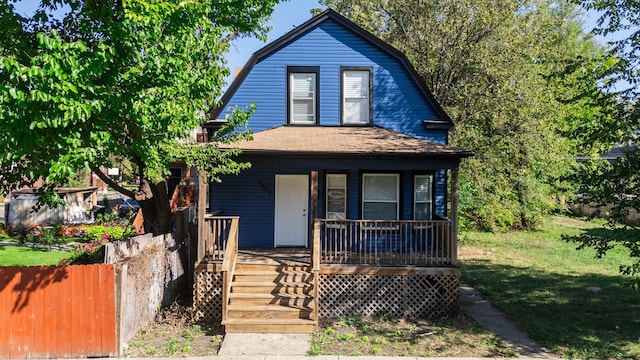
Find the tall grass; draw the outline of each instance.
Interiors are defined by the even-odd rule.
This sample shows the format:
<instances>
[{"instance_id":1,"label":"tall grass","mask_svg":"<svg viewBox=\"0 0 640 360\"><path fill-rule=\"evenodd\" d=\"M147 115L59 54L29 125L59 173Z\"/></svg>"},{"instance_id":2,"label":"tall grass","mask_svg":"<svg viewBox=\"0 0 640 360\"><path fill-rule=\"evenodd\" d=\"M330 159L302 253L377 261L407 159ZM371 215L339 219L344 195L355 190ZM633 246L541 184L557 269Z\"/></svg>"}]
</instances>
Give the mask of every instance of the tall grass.
<instances>
[{"instance_id":1,"label":"tall grass","mask_svg":"<svg viewBox=\"0 0 640 360\"><path fill-rule=\"evenodd\" d=\"M640 358L640 293L629 288L630 279L619 274L619 264L632 263L625 249L614 249L604 258L596 259L594 250L575 250L576 245L562 241L561 234L575 235L585 231L608 231L596 223L590 223L564 217L548 218L542 231L513 232L497 234L468 232L461 235L460 246L463 280L478 289L486 299L502 311L531 337L561 356L573 358ZM600 287L600 292L586 291L590 287Z\"/></svg>"}]
</instances>

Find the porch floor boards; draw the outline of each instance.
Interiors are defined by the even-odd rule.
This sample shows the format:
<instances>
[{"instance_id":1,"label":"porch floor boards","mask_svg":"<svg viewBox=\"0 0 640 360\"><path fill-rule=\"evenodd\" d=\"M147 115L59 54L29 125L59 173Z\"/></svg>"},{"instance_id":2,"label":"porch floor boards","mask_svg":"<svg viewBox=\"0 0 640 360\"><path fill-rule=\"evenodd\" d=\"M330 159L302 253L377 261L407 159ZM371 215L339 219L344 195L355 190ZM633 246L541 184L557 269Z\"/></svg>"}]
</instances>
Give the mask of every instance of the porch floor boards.
<instances>
[{"instance_id":1,"label":"porch floor boards","mask_svg":"<svg viewBox=\"0 0 640 360\"><path fill-rule=\"evenodd\" d=\"M273 249L246 249L238 250L238 264L272 265L277 266L281 265L292 266L310 266L311 262L311 254L309 249L305 248L275 248Z\"/></svg>"}]
</instances>

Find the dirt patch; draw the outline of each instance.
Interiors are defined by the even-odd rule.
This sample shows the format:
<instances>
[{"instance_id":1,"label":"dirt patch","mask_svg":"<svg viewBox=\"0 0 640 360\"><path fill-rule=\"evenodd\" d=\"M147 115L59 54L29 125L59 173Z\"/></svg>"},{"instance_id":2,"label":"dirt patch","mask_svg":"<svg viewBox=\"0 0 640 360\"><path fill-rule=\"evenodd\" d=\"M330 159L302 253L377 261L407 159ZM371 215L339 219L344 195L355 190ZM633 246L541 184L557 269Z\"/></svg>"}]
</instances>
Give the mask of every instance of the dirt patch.
<instances>
[{"instance_id":1,"label":"dirt patch","mask_svg":"<svg viewBox=\"0 0 640 360\"><path fill-rule=\"evenodd\" d=\"M354 317L321 321L319 332L312 335L311 346L308 355L347 355L351 356L366 355L394 356L447 357L512 357L518 353L493 333L486 330L464 314L460 314L450 318L438 320L423 320L411 321L386 317L377 319L358 317ZM192 309L174 306L161 312L156 321L143 329L129 342L128 347L124 352L124 357L192 357L217 355L223 340L223 328L193 322Z\"/></svg>"},{"instance_id":2,"label":"dirt patch","mask_svg":"<svg viewBox=\"0 0 640 360\"><path fill-rule=\"evenodd\" d=\"M458 258L460 261L471 260L477 260L490 258L498 250L494 249L490 249L481 247L467 246L461 246L458 251Z\"/></svg>"},{"instance_id":3,"label":"dirt patch","mask_svg":"<svg viewBox=\"0 0 640 360\"><path fill-rule=\"evenodd\" d=\"M155 321L144 328L130 341L124 353L126 357L193 357L217 355L219 349L223 339L223 329L219 326L215 326L199 323L193 320L193 311L185 307L174 305L168 309L162 310L158 315Z\"/></svg>"},{"instance_id":4,"label":"dirt patch","mask_svg":"<svg viewBox=\"0 0 640 360\"><path fill-rule=\"evenodd\" d=\"M437 321L406 321L402 319L370 319L358 317L344 319L322 321L321 331L313 336L312 345L309 355L347 355L351 356L368 355L393 356L446 357L509 357L516 356L517 352L504 343L498 336L484 329L464 314Z\"/></svg>"}]
</instances>

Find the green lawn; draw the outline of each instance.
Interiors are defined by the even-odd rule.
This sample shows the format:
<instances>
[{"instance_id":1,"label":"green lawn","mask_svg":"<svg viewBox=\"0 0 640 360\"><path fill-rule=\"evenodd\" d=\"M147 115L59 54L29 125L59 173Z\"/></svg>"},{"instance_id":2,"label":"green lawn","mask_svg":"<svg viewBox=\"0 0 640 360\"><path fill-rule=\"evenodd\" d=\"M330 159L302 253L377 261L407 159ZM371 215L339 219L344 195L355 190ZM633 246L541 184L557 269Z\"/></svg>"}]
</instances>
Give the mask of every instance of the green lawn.
<instances>
[{"instance_id":1,"label":"green lawn","mask_svg":"<svg viewBox=\"0 0 640 360\"><path fill-rule=\"evenodd\" d=\"M620 264L631 262L625 249L614 249L603 259L595 259L593 249L575 251L576 245L561 240L561 234L577 234L581 232L600 233L608 231L596 224L563 217L548 218L542 232L514 232L498 234L467 232L460 236L460 257L462 265L463 281L477 288L490 303L500 309L524 331L560 356L572 358L640 358L640 293L629 288L629 278L619 274L618 269ZM603 290L598 293L587 292L586 287L599 287Z\"/></svg>"},{"instance_id":2,"label":"green lawn","mask_svg":"<svg viewBox=\"0 0 640 360\"><path fill-rule=\"evenodd\" d=\"M33 248L30 246L21 247L12 245L7 245L5 246L0 246L0 266L25 266L48 265L58 265L61 260L72 256L71 252L51 250L53 251L48 251L38 248Z\"/></svg>"}]
</instances>

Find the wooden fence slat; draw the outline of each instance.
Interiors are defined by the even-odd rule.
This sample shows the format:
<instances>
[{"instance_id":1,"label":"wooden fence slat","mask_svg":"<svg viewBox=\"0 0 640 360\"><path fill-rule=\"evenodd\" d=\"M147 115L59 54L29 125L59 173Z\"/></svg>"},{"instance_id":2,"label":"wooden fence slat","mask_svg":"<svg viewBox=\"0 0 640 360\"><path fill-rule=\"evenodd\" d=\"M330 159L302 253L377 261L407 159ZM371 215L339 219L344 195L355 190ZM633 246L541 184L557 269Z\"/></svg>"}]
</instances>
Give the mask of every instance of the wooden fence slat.
<instances>
[{"instance_id":1,"label":"wooden fence slat","mask_svg":"<svg viewBox=\"0 0 640 360\"><path fill-rule=\"evenodd\" d=\"M32 299L33 317L33 331L34 339L40 339L40 341L34 341L34 346L32 351L36 353L42 353L47 351L44 345L47 334L44 327L46 314L45 313L46 310L47 286L40 286L40 288L31 295ZM50 277L49 271L40 271L41 274L42 284L46 284Z\"/></svg>"},{"instance_id":2,"label":"wooden fence slat","mask_svg":"<svg viewBox=\"0 0 640 360\"><path fill-rule=\"evenodd\" d=\"M3 282L0 282L0 340L7 339L9 338L10 312L9 314L10 309L8 305L10 301L10 292L5 289L10 286L10 273L6 268L0 267L0 278ZM0 356L9 353L10 342L6 341L0 341Z\"/></svg>"},{"instance_id":3,"label":"wooden fence slat","mask_svg":"<svg viewBox=\"0 0 640 360\"><path fill-rule=\"evenodd\" d=\"M16 323L15 330L12 326L13 335L11 339L14 344L12 353L13 357L24 357L32 350L33 338L33 333L30 331L34 325L29 323L28 308L30 295L33 290L33 284L30 280L35 278L37 272L34 271L34 267L28 267L16 277L14 288L22 290L19 292L15 292L14 295L12 313L16 319Z\"/></svg>"},{"instance_id":4,"label":"wooden fence slat","mask_svg":"<svg viewBox=\"0 0 640 360\"><path fill-rule=\"evenodd\" d=\"M101 326L100 337L102 340L101 346L104 356L117 356L117 351L116 328L115 291L110 291L103 297L101 297ZM115 289L115 268L112 266L101 265L102 270L100 273L101 277L98 289Z\"/></svg>"},{"instance_id":5,"label":"wooden fence slat","mask_svg":"<svg viewBox=\"0 0 640 360\"><path fill-rule=\"evenodd\" d=\"M101 314L100 307L101 303L100 294L96 292L100 285L100 264L88 266L87 278L87 282L88 287L85 290L88 302L86 314L88 318L87 325L91 336L88 337L87 342L86 352L92 354L100 352L101 348L101 339L100 330L101 326L98 320Z\"/></svg>"},{"instance_id":6,"label":"wooden fence slat","mask_svg":"<svg viewBox=\"0 0 640 360\"><path fill-rule=\"evenodd\" d=\"M57 320L60 316L59 310L57 306L59 295L59 285L55 282L60 281L58 277L65 276L67 273L65 268L55 268L54 271L49 274L48 280L50 285L45 288L44 301L45 301L44 312L43 330L47 333L46 337L43 342L43 351L45 352L53 358L58 358L63 354L61 354L57 345L57 336L56 331L50 331L57 328Z\"/></svg>"},{"instance_id":7,"label":"wooden fence slat","mask_svg":"<svg viewBox=\"0 0 640 360\"><path fill-rule=\"evenodd\" d=\"M74 304L73 299L78 297L78 290L74 288L73 284L74 280L73 279L77 276L75 271L69 269L69 280L63 282L57 283L58 294L59 298L58 309L61 315L58 319L56 319L57 326L62 332L59 337L59 341L63 341L63 345L59 343L59 352L63 354L70 353L73 347L73 343L67 339L68 335L73 327L77 326L73 321L74 317L73 312L73 308ZM66 319L66 321L62 321L59 319Z\"/></svg>"}]
</instances>

